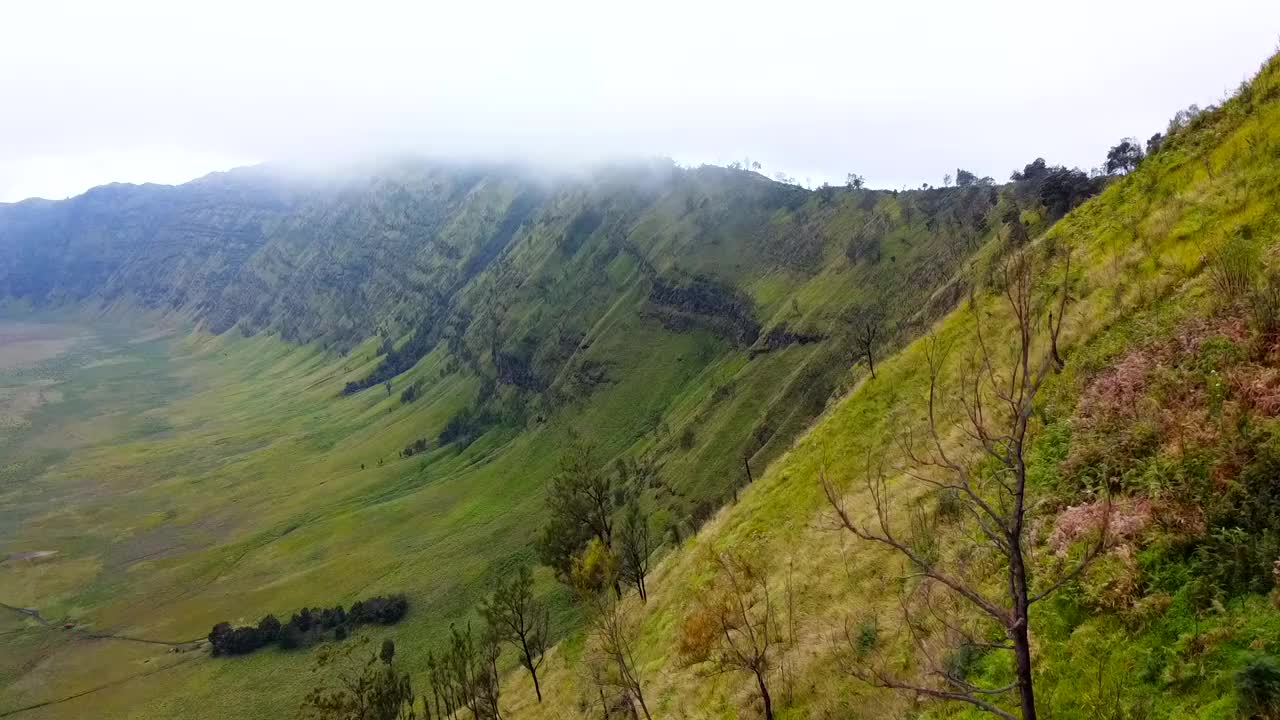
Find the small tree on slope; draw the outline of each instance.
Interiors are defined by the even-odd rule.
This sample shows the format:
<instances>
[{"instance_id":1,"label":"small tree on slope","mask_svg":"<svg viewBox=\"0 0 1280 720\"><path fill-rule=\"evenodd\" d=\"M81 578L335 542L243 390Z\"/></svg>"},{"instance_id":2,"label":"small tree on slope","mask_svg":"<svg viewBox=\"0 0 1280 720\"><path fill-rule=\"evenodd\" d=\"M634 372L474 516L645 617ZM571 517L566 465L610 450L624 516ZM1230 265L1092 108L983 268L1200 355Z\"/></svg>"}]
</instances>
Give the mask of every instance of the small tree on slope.
<instances>
[{"instance_id":1,"label":"small tree on slope","mask_svg":"<svg viewBox=\"0 0 1280 720\"><path fill-rule=\"evenodd\" d=\"M751 674L758 688L765 720L774 720L773 705L769 685L769 677L778 658L780 634L765 567L741 553L726 552L715 557L717 571L713 585L700 595L697 609L686 618L681 634L680 651L685 661L693 663L706 663L710 673L720 673L739 671Z\"/></svg>"},{"instance_id":2,"label":"small tree on slope","mask_svg":"<svg viewBox=\"0 0 1280 720\"><path fill-rule=\"evenodd\" d=\"M864 521L855 518L846 506L843 492L822 472L821 482L840 526L861 540L890 548L907 560L911 575L901 583L903 628L928 666L922 679L904 678L888 668L853 662L846 669L870 684L935 698L965 702L1008 720L1037 718L1029 628L1030 608L1079 574L1104 546L1110 506L1102 517L1097 542L1085 552L1076 565L1040 588L1032 588L1028 572L1026 444L1036 396L1050 372L1059 367L1055 352L1067 299L1070 266L1068 257L1061 284L1037 299L1034 259L1022 252L1003 266L1004 297L1014 321L1008 357L988 342L979 320L973 362L949 397L940 384L945 354L935 341L928 353L929 372L927 435L918 446L909 435L900 442L907 461L906 477L938 493L954 516L971 524L983 547L995 560L1004 576L1002 592L992 593L981 582L982 569L967 573L964 562L943 562L924 512L916 505L905 531L894 522L886 473L868 459L865 478L875 517ZM984 652L1010 652L1014 681L1002 687L983 687L964 677L974 655ZM942 406L956 405L964 418L956 427L941 420ZM959 650L940 660L939 637L959 642ZM1003 707L1000 699L1017 693L1019 715ZM863 639L849 632L849 643L863 656ZM947 446L959 436L961 447Z\"/></svg>"},{"instance_id":3,"label":"small tree on slope","mask_svg":"<svg viewBox=\"0 0 1280 720\"><path fill-rule=\"evenodd\" d=\"M528 565L521 565L508 580L499 580L492 595L482 606L482 613L500 639L513 645L520 652L519 663L530 673L539 704L542 698L537 672L542 664L548 643L549 610L534 596L532 573Z\"/></svg>"}]
</instances>

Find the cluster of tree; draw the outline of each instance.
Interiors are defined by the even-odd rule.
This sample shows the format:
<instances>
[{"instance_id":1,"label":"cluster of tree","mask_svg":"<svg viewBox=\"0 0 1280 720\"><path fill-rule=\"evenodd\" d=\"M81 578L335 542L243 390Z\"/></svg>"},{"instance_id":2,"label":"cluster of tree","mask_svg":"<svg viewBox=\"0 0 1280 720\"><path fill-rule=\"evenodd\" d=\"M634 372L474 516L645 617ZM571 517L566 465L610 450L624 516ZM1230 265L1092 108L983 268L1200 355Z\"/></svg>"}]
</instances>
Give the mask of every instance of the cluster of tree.
<instances>
[{"instance_id":1,"label":"cluster of tree","mask_svg":"<svg viewBox=\"0 0 1280 720\"><path fill-rule=\"evenodd\" d=\"M447 421L445 426L437 436L437 443L441 446L456 442L464 447L471 444L489 429L498 419L495 414L486 407L479 408L468 406L457 412Z\"/></svg>"},{"instance_id":2,"label":"cluster of tree","mask_svg":"<svg viewBox=\"0 0 1280 720\"><path fill-rule=\"evenodd\" d=\"M624 585L633 588L641 602L647 601L650 558L655 548L649 520L641 504L648 490L665 490L659 478L657 463L652 459L619 459L609 470L602 466L592 445L574 439L562 453L559 473L553 478L547 497L549 519L539 544L542 560L574 593L589 615L591 634L586 665L595 694L589 701L598 702L606 717L620 710L625 715L650 717L633 651L634 628L622 605Z\"/></svg>"},{"instance_id":3,"label":"cluster of tree","mask_svg":"<svg viewBox=\"0 0 1280 720\"><path fill-rule=\"evenodd\" d=\"M695 275L673 282L659 276L652 279L649 301L655 310L670 309L691 322L742 346L749 346L757 340L761 327L755 316L755 309L751 298L732 286L705 275ZM670 327L681 329L671 322L676 319L666 315L659 315L659 319Z\"/></svg>"},{"instance_id":4,"label":"cluster of tree","mask_svg":"<svg viewBox=\"0 0 1280 720\"><path fill-rule=\"evenodd\" d=\"M406 720L419 717L418 707L426 720L452 718L466 711L474 720L501 720L499 663L504 646L515 648L519 664L530 673L540 703L543 696L538 674L550 643L548 607L534 596L532 570L523 564L498 580L492 592L478 608L486 623L477 633L469 621L465 626L451 625L448 645L441 654L429 653L425 664L429 689L417 697L407 675L394 669L395 645L390 639L383 641L380 651L362 662L355 652L368 642L364 637L344 650L328 644L317 653L317 671L333 668L326 683L312 690L303 701L299 715L310 720ZM348 614L381 618L394 614L394 603L382 597L356 604Z\"/></svg>"},{"instance_id":5,"label":"cluster of tree","mask_svg":"<svg viewBox=\"0 0 1280 720\"><path fill-rule=\"evenodd\" d=\"M1103 190L1106 181L1104 177L1091 177L1082 170L1060 166L1048 166L1043 158L1038 158L1019 171L1012 172L1011 179L1014 184L1013 193L1016 199L1037 202L1045 207L1050 219L1060 218L1072 209Z\"/></svg>"},{"instance_id":6,"label":"cluster of tree","mask_svg":"<svg viewBox=\"0 0 1280 720\"><path fill-rule=\"evenodd\" d=\"M955 177L955 185L962 188L974 186L991 186L995 183L991 177L979 177L975 174L969 171L958 168Z\"/></svg>"},{"instance_id":7,"label":"cluster of tree","mask_svg":"<svg viewBox=\"0 0 1280 720\"><path fill-rule=\"evenodd\" d=\"M550 620L548 607L534 595L532 572L528 565L520 565L510 573L498 579L491 594L482 602L479 611L485 622L483 628L474 633L470 621L463 628L451 625L449 646L439 655L428 653L426 670L431 689L422 696L425 717L448 718L465 709L477 720L500 720L500 674L497 666L505 644L514 648L520 665L530 673L538 700L542 701L542 690L538 675L550 642Z\"/></svg>"},{"instance_id":8,"label":"cluster of tree","mask_svg":"<svg viewBox=\"0 0 1280 720\"><path fill-rule=\"evenodd\" d=\"M227 621L214 625L208 636L213 656L247 654L274 642L284 649L292 649L306 645L330 632L339 640L346 638L354 627L365 624L389 625L398 622L407 611L408 603L404 595L398 595L380 596L356 602L347 610L340 606L329 608L304 608L293 615L287 623L281 623L275 616L270 614L262 618L257 625L233 627Z\"/></svg>"},{"instance_id":9,"label":"cluster of tree","mask_svg":"<svg viewBox=\"0 0 1280 720\"><path fill-rule=\"evenodd\" d=\"M423 386L423 381L419 379L411 383L409 387L402 391L400 398L402 404L408 404L414 402L420 394Z\"/></svg>"},{"instance_id":10,"label":"cluster of tree","mask_svg":"<svg viewBox=\"0 0 1280 720\"><path fill-rule=\"evenodd\" d=\"M1104 170L1108 175L1125 174L1134 170L1145 156L1144 150L1136 138L1125 138L1119 143L1109 149L1104 166ZM1158 148L1160 134L1158 134L1148 141L1149 146L1154 141Z\"/></svg>"},{"instance_id":11,"label":"cluster of tree","mask_svg":"<svg viewBox=\"0 0 1280 720\"><path fill-rule=\"evenodd\" d=\"M549 519L538 546L543 563L551 568L562 582L575 587L574 575L588 556L607 556L609 562L617 568L617 573L607 573L617 596L622 596L621 583L625 582L636 589L642 601L647 599L646 578L654 545L647 517L640 506L646 489L661 488L656 465L652 460L618 460L610 471L602 468L594 448L589 444L574 440L566 449L561 458L559 473L552 479L547 498Z\"/></svg>"},{"instance_id":12,"label":"cluster of tree","mask_svg":"<svg viewBox=\"0 0 1280 720\"><path fill-rule=\"evenodd\" d=\"M430 693L423 696L424 712L429 718L433 712L436 717L449 718L466 709L477 720L500 720L500 675L497 668L497 662L501 652L501 639L489 628L476 637L473 632L469 622L463 630L452 624L449 647L438 659L433 653L428 655L427 672L430 683Z\"/></svg>"},{"instance_id":13,"label":"cluster of tree","mask_svg":"<svg viewBox=\"0 0 1280 720\"><path fill-rule=\"evenodd\" d=\"M401 452L401 458L409 458L415 455L426 451L430 448L430 444L426 437L422 437L407 445Z\"/></svg>"}]
</instances>

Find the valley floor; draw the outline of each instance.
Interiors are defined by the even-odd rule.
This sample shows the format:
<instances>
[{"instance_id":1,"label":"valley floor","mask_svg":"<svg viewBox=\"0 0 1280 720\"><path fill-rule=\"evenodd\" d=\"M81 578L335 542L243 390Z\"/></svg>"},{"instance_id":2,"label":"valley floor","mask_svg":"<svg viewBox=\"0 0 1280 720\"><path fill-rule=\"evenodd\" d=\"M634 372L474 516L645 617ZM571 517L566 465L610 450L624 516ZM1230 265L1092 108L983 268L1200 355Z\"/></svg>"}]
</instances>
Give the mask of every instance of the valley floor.
<instances>
[{"instance_id":1,"label":"valley floor","mask_svg":"<svg viewBox=\"0 0 1280 720\"><path fill-rule=\"evenodd\" d=\"M340 358L264 338L212 337L178 326L131 325L113 319L29 318L0 320L0 621L0 717L278 717L292 715L310 684L310 655L270 649L242 658L216 659L186 643L204 637L215 621L250 622L269 612L286 615L303 606L331 606L386 592L408 592L413 610L393 631L409 662L447 630L434 617L455 615L483 591L492 564L527 552L539 490L507 464L477 462L503 441L507 456L531 469L555 460L532 441L483 440L468 448L401 459L399 451L452 408L421 402L408 406L382 392L337 402L335 390L347 374L367 370L368 349Z\"/></svg>"}]
</instances>

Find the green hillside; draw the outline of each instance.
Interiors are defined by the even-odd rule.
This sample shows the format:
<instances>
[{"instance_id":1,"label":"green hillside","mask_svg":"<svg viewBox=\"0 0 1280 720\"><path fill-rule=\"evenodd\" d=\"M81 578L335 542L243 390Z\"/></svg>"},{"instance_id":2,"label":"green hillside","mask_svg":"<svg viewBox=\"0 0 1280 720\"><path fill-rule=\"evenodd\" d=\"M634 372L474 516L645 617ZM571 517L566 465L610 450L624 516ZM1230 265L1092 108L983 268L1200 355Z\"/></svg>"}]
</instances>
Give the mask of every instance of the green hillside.
<instances>
[{"instance_id":1,"label":"green hillside","mask_svg":"<svg viewBox=\"0 0 1280 720\"><path fill-rule=\"evenodd\" d=\"M317 185L271 169L241 170L176 187L110 186L67 201L0 206L0 285L5 291L0 497L0 603L38 610L49 626L11 610L3 614L0 713L47 716L273 717L292 712L308 687L309 654L271 650L232 660L104 635L175 642L203 637L211 626L403 591L413 609L394 631L413 670L507 566L538 560L532 543L544 520L542 491L570 437L589 438L604 459L649 457L671 490L650 508L659 542L686 536L744 483L748 465L759 474L862 371L849 336L859 318L878 318L886 353L965 297L965 257L999 232L1011 189L985 185L904 193L837 188L812 193L741 171L664 165L604 169L589 177L531 179L512 169L466 169L409 163ZM547 573L539 585L555 607L557 634L572 629L579 611Z\"/></svg>"},{"instance_id":2,"label":"green hillside","mask_svg":"<svg viewBox=\"0 0 1280 720\"><path fill-rule=\"evenodd\" d=\"M915 548L966 573L975 588L1000 596L1006 566L968 516L955 514L955 503L911 476L922 472L897 442L907 432L927 436L930 348L952 348L940 387L956 387L981 325L985 339L1003 351L1018 346L999 276L980 270L1021 255L1045 269L1037 297L1048 297L1070 255L1069 305L1060 346L1066 366L1048 379L1035 404L1027 460L1031 576L1044 587L1092 546L1109 499L1107 548L1091 565L1032 610L1030 625L1039 716L1057 718L1222 718L1275 716L1274 656L1280 652L1275 567L1280 516L1276 511L1277 239L1280 198L1280 60L1274 59L1222 106L1177 118L1159 150L1131 173L1021 248L994 239L978 256L980 283L972 298L880 367L878 379L865 378L741 496L654 570L647 604L625 600L624 613L634 625L635 666L653 717L761 717L761 697L751 673L689 659L687 646L698 639L696 620L716 591L722 554L747 555L772 589L776 628L768 676L778 718L987 717L969 705L878 687L857 677L874 669L907 683L956 691L929 668L940 667L973 686L999 688L1012 680L1009 655L970 643L955 627L979 628L976 610L936 589L932 609L919 598L920 566L840 528L820 478L830 479L855 522L872 516L876 505L863 478L883 462L888 473L889 517ZM601 712L587 664L601 662L586 632L556 649L543 682L549 700L537 705L522 672L507 677L508 715L523 718L599 717ZM950 400L937 405L946 453L972 457L976 444L963 433L965 406ZM1017 695L1006 692L980 696L1016 715ZM977 633L977 639L998 642L1002 635Z\"/></svg>"},{"instance_id":3,"label":"green hillside","mask_svg":"<svg viewBox=\"0 0 1280 720\"><path fill-rule=\"evenodd\" d=\"M821 478L857 519L874 511L866 470L885 467L888 520L902 524L921 556L960 566L978 591L999 594L1005 562L952 499L921 486L903 452L926 434L931 351L951 348L942 386L960 383L980 329L998 373L1020 337L1002 300L1011 262L1039 268L1029 300L1040 319L1060 281L1067 290L1059 372L1050 372L1030 415L1028 545L1032 580L1045 582L1086 552L1102 507L1112 520L1106 548L1087 570L1032 610L1029 635L1043 717L1232 717L1247 714L1280 649L1280 614L1273 603L1280 520L1273 506L1280 280L1273 271L1280 190L1280 65L1274 60L1222 107L1179 115L1156 150L1123 178L1099 178L1034 160L1003 185L965 173L959 186L902 192L827 187L812 192L738 169L638 163L554 176L524 168L406 161L352 168L321 181L274 167L245 168L178 186L106 186L69 200L0 206L0 717L270 718L292 715L315 681L315 649L271 647L238 657L213 657L201 640L213 627L403 592L410 611L398 624L361 631L397 642L396 663L423 693L431 686L428 658L447 649L451 625L478 622L477 603L518 564L538 564L537 538L550 519L546 494L568 448L586 441L602 469L640 462L658 477L638 494L654 557L647 601L620 591L619 615L653 717L759 718L766 683L776 717L969 716L974 710L863 683L870 670L937 689L930 661L964 684L1000 686L1012 679L1008 661L979 642L998 642L963 605L939 598L952 621L903 622L923 610L918 568L838 527ZM626 717L634 690L608 685L593 605L539 566L536 595L549 606L556 645L541 672L542 703L509 651L500 660L504 718ZM727 667L707 623L729 568L744 566L776 609L761 677ZM939 450L970 458L963 404L938 403ZM570 575L582 597L609 559L581 551ZM874 328L872 375L858 335ZM598 582L596 601L612 610L610 582ZM997 708L1014 708L1009 693L990 694Z\"/></svg>"}]
</instances>

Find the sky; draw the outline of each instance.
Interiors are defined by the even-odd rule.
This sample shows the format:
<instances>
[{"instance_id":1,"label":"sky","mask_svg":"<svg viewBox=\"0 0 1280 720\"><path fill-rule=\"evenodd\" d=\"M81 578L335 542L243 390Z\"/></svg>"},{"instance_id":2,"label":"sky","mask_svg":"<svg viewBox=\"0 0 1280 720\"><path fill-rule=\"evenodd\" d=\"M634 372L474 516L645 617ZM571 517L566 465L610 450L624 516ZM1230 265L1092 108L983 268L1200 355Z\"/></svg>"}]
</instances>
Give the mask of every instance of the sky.
<instances>
[{"instance_id":1,"label":"sky","mask_svg":"<svg viewBox=\"0 0 1280 720\"><path fill-rule=\"evenodd\" d=\"M179 183L213 171L260 162L322 165L398 153L571 165L624 157L666 155L685 165L758 160L767 175L782 172L812 186L857 172L876 188L936 184L958 167L1000 179L1036 157L1087 169L1101 164L1107 148L1124 136L1150 137L1181 107L1217 102L1250 76L1280 45L1280 3L1275 0L944 1L730 2L688 0L621 3L604 0L349 2L45 0L5 3L0 38L0 201L73 195L107 181Z\"/></svg>"}]
</instances>

